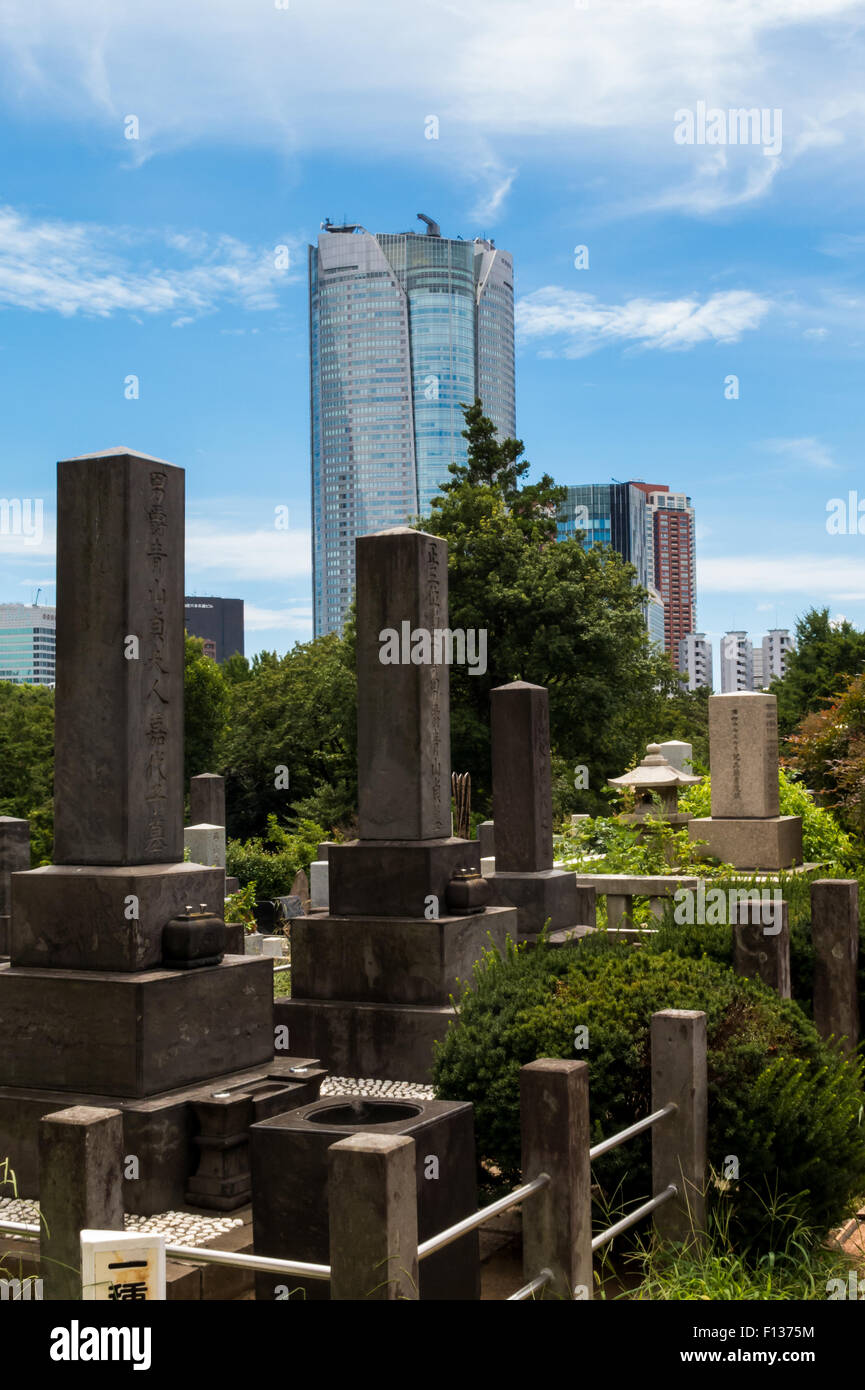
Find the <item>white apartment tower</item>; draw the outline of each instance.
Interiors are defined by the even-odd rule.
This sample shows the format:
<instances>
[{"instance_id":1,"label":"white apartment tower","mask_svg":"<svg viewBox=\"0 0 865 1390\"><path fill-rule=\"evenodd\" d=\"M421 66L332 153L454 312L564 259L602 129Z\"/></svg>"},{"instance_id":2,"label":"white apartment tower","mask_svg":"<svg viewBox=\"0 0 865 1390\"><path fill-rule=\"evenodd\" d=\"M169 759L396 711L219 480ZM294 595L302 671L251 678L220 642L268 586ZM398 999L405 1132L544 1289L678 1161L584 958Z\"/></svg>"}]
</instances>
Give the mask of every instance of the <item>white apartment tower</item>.
<instances>
[{"instance_id":1,"label":"white apartment tower","mask_svg":"<svg viewBox=\"0 0 865 1390\"><path fill-rule=\"evenodd\" d=\"M712 654L711 645L703 633L690 633L678 641L678 667L683 683L690 692L702 687L712 687Z\"/></svg>"},{"instance_id":2,"label":"white apartment tower","mask_svg":"<svg viewBox=\"0 0 865 1390\"><path fill-rule=\"evenodd\" d=\"M721 686L721 693L730 693L742 690L750 690L754 689L753 648L746 631L729 631L723 635L720 648Z\"/></svg>"}]
</instances>

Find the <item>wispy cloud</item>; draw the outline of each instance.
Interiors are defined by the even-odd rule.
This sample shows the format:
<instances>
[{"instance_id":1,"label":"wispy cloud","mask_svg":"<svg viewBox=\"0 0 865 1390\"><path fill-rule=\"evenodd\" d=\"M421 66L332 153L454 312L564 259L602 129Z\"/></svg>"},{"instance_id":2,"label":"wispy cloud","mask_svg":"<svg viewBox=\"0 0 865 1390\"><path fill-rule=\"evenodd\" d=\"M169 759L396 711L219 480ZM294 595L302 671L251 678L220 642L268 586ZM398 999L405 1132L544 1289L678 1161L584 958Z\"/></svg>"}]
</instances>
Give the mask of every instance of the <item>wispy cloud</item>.
<instances>
[{"instance_id":1,"label":"wispy cloud","mask_svg":"<svg viewBox=\"0 0 865 1390\"><path fill-rule=\"evenodd\" d=\"M280 530L273 526L243 530L229 521L221 522L192 519L186 523L186 565L188 575L218 571L230 581L285 580L308 576L311 570L310 533L305 530Z\"/></svg>"},{"instance_id":2,"label":"wispy cloud","mask_svg":"<svg viewBox=\"0 0 865 1390\"><path fill-rule=\"evenodd\" d=\"M0 209L0 307L73 315L107 317L116 314L175 314L174 326L181 327L225 304L239 305L248 310L271 310L278 306L280 291L300 273L278 267L274 246L254 248L231 237L191 234L188 238L165 232L151 232L50 219L35 220L8 206ZM299 255L291 259L300 266Z\"/></svg>"},{"instance_id":3,"label":"wispy cloud","mask_svg":"<svg viewBox=\"0 0 865 1390\"><path fill-rule=\"evenodd\" d=\"M807 595L811 601L825 600L838 601L865 600L865 551L858 537L836 537L837 554L821 555L802 553L779 556L758 556L751 553L699 558L698 581L700 590L705 593L732 594L770 593L792 595Z\"/></svg>"},{"instance_id":4,"label":"wispy cloud","mask_svg":"<svg viewBox=\"0 0 865 1390\"><path fill-rule=\"evenodd\" d=\"M307 629L312 621L312 609L308 604L279 609L262 607L245 601L244 608L244 624L246 632L269 631L273 632L284 631L293 633Z\"/></svg>"},{"instance_id":5,"label":"wispy cloud","mask_svg":"<svg viewBox=\"0 0 865 1390\"><path fill-rule=\"evenodd\" d=\"M516 304L516 324L520 340L526 343L558 339L558 346L550 349L565 357L582 357L608 344L630 344L666 350L687 349L706 341L729 343L737 341L745 331L756 330L771 308L770 300L749 291L720 291L701 303L695 296L673 300L634 299L619 305L604 305L592 296L555 287L544 287L524 297Z\"/></svg>"},{"instance_id":6,"label":"wispy cloud","mask_svg":"<svg viewBox=\"0 0 865 1390\"><path fill-rule=\"evenodd\" d=\"M823 470L830 470L837 467L830 446L814 436L789 438L774 438L763 441L762 447L770 452L782 457L789 463L799 463L808 467Z\"/></svg>"}]
</instances>

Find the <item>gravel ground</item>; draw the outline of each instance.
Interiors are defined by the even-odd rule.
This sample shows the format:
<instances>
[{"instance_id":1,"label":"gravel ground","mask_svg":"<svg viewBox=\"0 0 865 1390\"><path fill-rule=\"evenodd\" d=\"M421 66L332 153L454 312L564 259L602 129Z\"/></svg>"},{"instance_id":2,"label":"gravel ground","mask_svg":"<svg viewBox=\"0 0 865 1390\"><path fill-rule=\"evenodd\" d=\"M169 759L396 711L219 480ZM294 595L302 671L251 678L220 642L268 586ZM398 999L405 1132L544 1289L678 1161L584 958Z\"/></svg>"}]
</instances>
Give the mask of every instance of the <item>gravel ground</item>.
<instances>
[{"instance_id":1,"label":"gravel ground","mask_svg":"<svg viewBox=\"0 0 865 1390\"><path fill-rule=\"evenodd\" d=\"M196 1213L180 1211L170 1211L165 1213L144 1217L127 1214L123 1219L126 1231L143 1233L160 1232L169 1237L170 1243L201 1246L237 1226L243 1225L242 1218L225 1215L210 1217ZM37 1223L39 1219L39 1202L32 1200L8 1198L0 1198L0 1216L7 1220L25 1223Z\"/></svg>"},{"instance_id":2,"label":"gravel ground","mask_svg":"<svg viewBox=\"0 0 865 1390\"><path fill-rule=\"evenodd\" d=\"M428 1100L435 1099L432 1085L415 1082L363 1078L329 1077L322 1084L320 1093L322 1097L334 1095L359 1095Z\"/></svg>"}]
</instances>

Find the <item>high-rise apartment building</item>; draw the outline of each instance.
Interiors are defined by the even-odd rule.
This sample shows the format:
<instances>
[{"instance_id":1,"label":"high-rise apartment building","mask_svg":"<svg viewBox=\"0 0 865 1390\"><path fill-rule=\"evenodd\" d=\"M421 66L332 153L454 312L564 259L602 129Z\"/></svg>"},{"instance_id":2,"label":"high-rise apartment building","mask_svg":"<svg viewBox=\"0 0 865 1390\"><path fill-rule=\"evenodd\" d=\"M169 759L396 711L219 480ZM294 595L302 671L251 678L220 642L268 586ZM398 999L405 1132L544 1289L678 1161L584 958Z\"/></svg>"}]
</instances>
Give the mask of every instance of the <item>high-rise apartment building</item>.
<instances>
[{"instance_id":1,"label":"high-rise apartment building","mask_svg":"<svg viewBox=\"0 0 865 1390\"><path fill-rule=\"evenodd\" d=\"M56 609L52 607L12 603L0 605L0 680L20 684L55 685L56 620Z\"/></svg>"},{"instance_id":2,"label":"high-rise apartment building","mask_svg":"<svg viewBox=\"0 0 865 1390\"><path fill-rule=\"evenodd\" d=\"M754 686L753 657L753 647L745 631L729 631L722 637L720 647L721 693L730 693L741 690L752 690Z\"/></svg>"},{"instance_id":3,"label":"high-rise apartment building","mask_svg":"<svg viewBox=\"0 0 865 1390\"><path fill-rule=\"evenodd\" d=\"M773 680L780 679L785 675L788 655L794 648L794 643L788 629L772 629L762 640L762 671L764 684L768 686Z\"/></svg>"},{"instance_id":4,"label":"high-rise apartment building","mask_svg":"<svg viewBox=\"0 0 865 1390\"><path fill-rule=\"evenodd\" d=\"M489 240L445 239L434 221L421 214L426 233L372 234L359 225L324 224L316 246L309 246L310 386L314 632L318 635L341 628L354 590L354 538L425 515L452 462L466 462L462 407L478 397L501 438L515 435L513 258Z\"/></svg>"},{"instance_id":5,"label":"high-rise apartment building","mask_svg":"<svg viewBox=\"0 0 865 1390\"><path fill-rule=\"evenodd\" d=\"M754 647L752 651L752 673L753 689L760 692L768 682L764 676L764 651L762 647Z\"/></svg>"},{"instance_id":6,"label":"high-rise apartment building","mask_svg":"<svg viewBox=\"0 0 865 1390\"><path fill-rule=\"evenodd\" d=\"M636 483L646 496L647 558L650 579L661 595L664 606L665 636L663 644L673 660L677 661L680 641L696 629L696 588L695 517L691 499L683 493L673 492L665 485Z\"/></svg>"},{"instance_id":7,"label":"high-rise apartment building","mask_svg":"<svg viewBox=\"0 0 865 1390\"><path fill-rule=\"evenodd\" d=\"M687 688L690 692L702 687L711 687L713 674L711 644L702 633L690 633L679 640L676 665Z\"/></svg>"}]
</instances>

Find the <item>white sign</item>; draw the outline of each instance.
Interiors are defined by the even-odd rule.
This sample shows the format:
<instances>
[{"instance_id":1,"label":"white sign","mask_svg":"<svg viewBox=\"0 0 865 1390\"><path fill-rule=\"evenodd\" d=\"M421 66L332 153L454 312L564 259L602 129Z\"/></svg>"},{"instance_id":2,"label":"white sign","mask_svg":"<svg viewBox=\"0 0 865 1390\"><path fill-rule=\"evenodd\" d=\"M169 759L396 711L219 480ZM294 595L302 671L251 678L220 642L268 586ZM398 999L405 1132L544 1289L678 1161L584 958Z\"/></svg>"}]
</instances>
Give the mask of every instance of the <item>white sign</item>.
<instances>
[{"instance_id":1,"label":"white sign","mask_svg":"<svg viewBox=\"0 0 865 1390\"><path fill-rule=\"evenodd\" d=\"M166 1300L165 1270L165 1236L161 1234L123 1233L112 1231L84 1230L80 1233L81 1249L82 1299L93 1301L141 1301Z\"/></svg>"}]
</instances>

